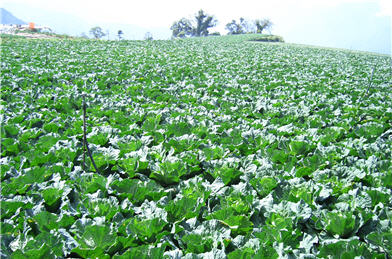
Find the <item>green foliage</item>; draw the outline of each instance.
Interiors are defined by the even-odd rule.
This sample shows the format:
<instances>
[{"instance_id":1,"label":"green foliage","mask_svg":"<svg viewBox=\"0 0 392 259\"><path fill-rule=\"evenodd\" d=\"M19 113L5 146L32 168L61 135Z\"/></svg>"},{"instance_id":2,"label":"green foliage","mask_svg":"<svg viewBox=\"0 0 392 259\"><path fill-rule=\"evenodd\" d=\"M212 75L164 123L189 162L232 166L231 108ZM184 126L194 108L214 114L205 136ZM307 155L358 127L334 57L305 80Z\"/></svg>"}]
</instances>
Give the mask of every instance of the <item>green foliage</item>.
<instances>
[{"instance_id":1,"label":"green foliage","mask_svg":"<svg viewBox=\"0 0 392 259\"><path fill-rule=\"evenodd\" d=\"M211 250L212 248L213 241L211 237L198 235L199 234L189 234L182 237L181 241L184 242L184 243L186 247L186 251L190 253L195 253L197 254L207 252Z\"/></svg>"},{"instance_id":2,"label":"green foliage","mask_svg":"<svg viewBox=\"0 0 392 259\"><path fill-rule=\"evenodd\" d=\"M226 185L239 180L239 177L243 174L238 169L232 168L225 166L222 167L217 169L216 169L213 174L216 177L220 177L222 180Z\"/></svg>"},{"instance_id":3,"label":"green foliage","mask_svg":"<svg viewBox=\"0 0 392 259\"><path fill-rule=\"evenodd\" d=\"M183 18L178 21L174 22L170 29L172 30L173 37L183 38L187 36L193 36L197 37L204 36L208 36L209 32L208 29L216 26L217 21L212 15L206 14L203 10L199 10L199 12L195 15L193 23L190 19Z\"/></svg>"},{"instance_id":4,"label":"green foliage","mask_svg":"<svg viewBox=\"0 0 392 259\"><path fill-rule=\"evenodd\" d=\"M198 216L198 215L203 204L200 203L197 198L185 197L175 202L171 201L165 208L167 212L168 218L170 222L175 222L179 220L186 219L187 219Z\"/></svg>"},{"instance_id":5,"label":"green foliage","mask_svg":"<svg viewBox=\"0 0 392 259\"><path fill-rule=\"evenodd\" d=\"M238 258L242 259L253 258L254 254L254 251L250 248L244 248L246 249L238 250L237 250L228 254L228 258L230 259L234 259Z\"/></svg>"},{"instance_id":6,"label":"green foliage","mask_svg":"<svg viewBox=\"0 0 392 259\"><path fill-rule=\"evenodd\" d=\"M262 35L260 36L253 37L252 36L251 41L268 42L284 42L284 40L281 36L273 35Z\"/></svg>"},{"instance_id":7,"label":"green foliage","mask_svg":"<svg viewBox=\"0 0 392 259\"><path fill-rule=\"evenodd\" d=\"M91 225L86 227L82 236L78 241L80 245L72 250L75 253L84 258L89 257L105 257L105 250L113 244L115 240L115 235L112 234L110 227L106 226Z\"/></svg>"},{"instance_id":8,"label":"green foliage","mask_svg":"<svg viewBox=\"0 0 392 259\"><path fill-rule=\"evenodd\" d=\"M249 43L251 39L271 36L242 34L226 36L164 41L31 40L2 35L1 105L2 109L0 173L1 177L1 256L7 258L165 258L175 257L198 258L354 258L360 256L367 258L382 258L391 253L392 188L391 153L392 94L390 86L390 57L365 53L283 44ZM87 101L87 131L89 146L100 173L82 170L83 146L82 95ZM196 15L200 24L190 24L182 35L206 35L214 19L202 11ZM369 72L377 65L369 88ZM241 27L246 28L245 21L240 20Z\"/></svg>"},{"instance_id":9,"label":"green foliage","mask_svg":"<svg viewBox=\"0 0 392 259\"><path fill-rule=\"evenodd\" d=\"M148 243L155 242L155 241L160 235L167 224L167 222L157 218L153 218L155 219L152 219L141 221L136 220L136 219L130 222L127 227L127 235L136 236L140 241L144 243Z\"/></svg>"},{"instance_id":10,"label":"green foliage","mask_svg":"<svg viewBox=\"0 0 392 259\"><path fill-rule=\"evenodd\" d=\"M15 125L4 125L3 129L2 127L2 132L4 132L6 136L10 137L17 136L19 132L19 130L17 126Z\"/></svg>"},{"instance_id":11,"label":"green foliage","mask_svg":"<svg viewBox=\"0 0 392 259\"><path fill-rule=\"evenodd\" d=\"M250 22L245 19L241 17L239 23L236 22L236 20L232 20L230 23L226 24L225 29L228 30L228 34L231 35L240 34L251 33L255 33L255 29L254 26L251 25L251 22Z\"/></svg>"},{"instance_id":12,"label":"green foliage","mask_svg":"<svg viewBox=\"0 0 392 259\"><path fill-rule=\"evenodd\" d=\"M103 193L106 189L107 178L106 180L106 178L98 174L94 173L95 174L83 175L77 180L79 180L79 185L82 189L83 192L88 193L94 193L100 189Z\"/></svg>"},{"instance_id":13,"label":"green foliage","mask_svg":"<svg viewBox=\"0 0 392 259\"><path fill-rule=\"evenodd\" d=\"M325 219L326 223L325 227L328 233L332 235L337 235L343 238L351 237L349 236L353 234L353 232L357 227L356 216L349 212L345 213L340 212L336 213L332 212L327 214Z\"/></svg>"},{"instance_id":14,"label":"green foliage","mask_svg":"<svg viewBox=\"0 0 392 259\"><path fill-rule=\"evenodd\" d=\"M275 242L280 243L284 243L287 247L292 248L297 247L301 233L299 229L295 228L293 222L292 218L288 217L275 213L273 213L267 220L265 225L263 227L261 232L256 233L256 237L258 237L261 244L265 247L271 246ZM271 250L268 252L274 254Z\"/></svg>"},{"instance_id":15,"label":"green foliage","mask_svg":"<svg viewBox=\"0 0 392 259\"><path fill-rule=\"evenodd\" d=\"M94 135L87 139L88 143L90 143L102 146L106 145L108 143L110 135L103 133L99 133L95 135Z\"/></svg>"},{"instance_id":16,"label":"green foliage","mask_svg":"<svg viewBox=\"0 0 392 259\"><path fill-rule=\"evenodd\" d=\"M262 30L267 30L271 28L273 24L269 19L265 19L259 20L259 19L254 21L256 28L256 32L261 34L264 31Z\"/></svg>"},{"instance_id":17,"label":"green foliage","mask_svg":"<svg viewBox=\"0 0 392 259\"><path fill-rule=\"evenodd\" d=\"M380 233L374 232L370 233L366 238L368 240L373 244L381 248L381 249L389 254L391 254L392 250L392 231L389 230L388 232L384 232Z\"/></svg>"},{"instance_id":18,"label":"green foliage","mask_svg":"<svg viewBox=\"0 0 392 259\"><path fill-rule=\"evenodd\" d=\"M152 172L150 175L151 178L156 180L160 183L164 185L168 185L172 184L179 183L180 179L181 176L186 175L187 171L183 163L181 162L176 162L172 163L172 162L165 161L165 162L159 164L159 170L157 171Z\"/></svg>"},{"instance_id":19,"label":"green foliage","mask_svg":"<svg viewBox=\"0 0 392 259\"><path fill-rule=\"evenodd\" d=\"M248 218L248 217L241 215L236 215L235 211L232 207L228 207L214 212L208 216L207 215L207 219L217 219L221 221L221 223L225 225L230 228L231 231L234 236L241 235L245 235L249 233L250 233L253 228L253 224Z\"/></svg>"},{"instance_id":20,"label":"green foliage","mask_svg":"<svg viewBox=\"0 0 392 259\"><path fill-rule=\"evenodd\" d=\"M92 28L91 28L89 32L95 39L99 39L105 36L106 35L103 31L101 27L97 26Z\"/></svg>"},{"instance_id":21,"label":"green foliage","mask_svg":"<svg viewBox=\"0 0 392 259\"><path fill-rule=\"evenodd\" d=\"M371 254L367 248L366 245L357 240L343 241L344 240L332 243L321 246L319 256L322 257L345 258L353 258L358 256L362 256L368 258L374 258L375 254Z\"/></svg>"},{"instance_id":22,"label":"green foliage","mask_svg":"<svg viewBox=\"0 0 392 259\"><path fill-rule=\"evenodd\" d=\"M173 31L172 32L173 37L177 38L183 38L192 34L192 30L193 30L192 26L191 21L185 18L182 18L178 21L174 22L172 26L169 28Z\"/></svg>"},{"instance_id":23,"label":"green foliage","mask_svg":"<svg viewBox=\"0 0 392 259\"><path fill-rule=\"evenodd\" d=\"M168 258L164 256L164 251L166 246L156 247L151 247L147 245L141 245L143 246L134 247L129 249L122 254L120 255L114 255L113 259L117 259L138 258L143 259L158 258Z\"/></svg>"},{"instance_id":24,"label":"green foliage","mask_svg":"<svg viewBox=\"0 0 392 259\"><path fill-rule=\"evenodd\" d=\"M264 177L262 178L255 178L250 180L250 183L255 190L256 190L260 197L264 197L268 195L278 184L278 183L274 178L270 177Z\"/></svg>"}]
</instances>

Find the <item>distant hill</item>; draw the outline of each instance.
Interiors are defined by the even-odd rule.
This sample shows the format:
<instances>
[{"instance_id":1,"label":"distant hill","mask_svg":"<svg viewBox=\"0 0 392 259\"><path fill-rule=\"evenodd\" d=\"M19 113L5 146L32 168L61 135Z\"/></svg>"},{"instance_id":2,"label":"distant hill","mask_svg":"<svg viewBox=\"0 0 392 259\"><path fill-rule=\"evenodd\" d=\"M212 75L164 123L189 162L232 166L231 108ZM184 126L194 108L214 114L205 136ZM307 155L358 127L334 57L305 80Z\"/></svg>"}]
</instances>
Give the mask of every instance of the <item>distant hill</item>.
<instances>
[{"instance_id":1,"label":"distant hill","mask_svg":"<svg viewBox=\"0 0 392 259\"><path fill-rule=\"evenodd\" d=\"M5 9L4 8L0 8L0 24L9 24L20 25L27 24L27 23L19 19Z\"/></svg>"},{"instance_id":2,"label":"distant hill","mask_svg":"<svg viewBox=\"0 0 392 259\"><path fill-rule=\"evenodd\" d=\"M108 29L110 39L117 39L117 34L118 30L122 30L124 34L123 37L129 40L143 39L147 31L148 32L152 33L154 39L169 39L171 36L171 31L168 26L146 27L131 24L121 23L110 23L87 20L83 17L66 12L53 10L49 10L35 6L33 3L35 1L29 1L23 5L19 3L21 1L4 1L5 5L0 5L2 7L28 22L34 22L36 26L46 26L51 28L56 34L65 34L75 36L80 36L83 32L90 37L89 30L93 27L100 26L106 34Z\"/></svg>"}]
</instances>

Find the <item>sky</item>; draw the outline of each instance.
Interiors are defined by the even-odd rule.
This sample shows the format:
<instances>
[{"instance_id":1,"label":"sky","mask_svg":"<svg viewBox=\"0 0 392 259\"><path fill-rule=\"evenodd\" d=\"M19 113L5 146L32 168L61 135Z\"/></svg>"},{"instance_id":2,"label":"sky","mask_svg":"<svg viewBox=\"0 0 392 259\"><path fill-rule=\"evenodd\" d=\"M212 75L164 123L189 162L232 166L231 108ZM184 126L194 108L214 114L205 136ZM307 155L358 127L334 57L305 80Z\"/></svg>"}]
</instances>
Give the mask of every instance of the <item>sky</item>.
<instances>
[{"instance_id":1,"label":"sky","mask_svg":"<svg viewBox=\"0 0 392 259\"><path fill-rule=\"evenodd\" d=\"M286 42L352 49L391 54L391 31L392 1L388 0L246 0L237 1L227 0L137 0L30 0L4 0L1 5L17 17L27 22L34 21L38 24L52 26L56 31L79 36L84 31L87 35L90 27L99 25L114 39L118 29L123 29L125 38L134 39L141 39L147 31L151 32L155 39L169 39L171 35L170 27L173 22L183 17L190 18L201 9L214 16L218 21L218 26L210 31L218 31L226 35L225 25L233 19L238 19L242 17L249 19L269 18L274 24L270 32L282 36Z\"/></svg>"}]
</instances>

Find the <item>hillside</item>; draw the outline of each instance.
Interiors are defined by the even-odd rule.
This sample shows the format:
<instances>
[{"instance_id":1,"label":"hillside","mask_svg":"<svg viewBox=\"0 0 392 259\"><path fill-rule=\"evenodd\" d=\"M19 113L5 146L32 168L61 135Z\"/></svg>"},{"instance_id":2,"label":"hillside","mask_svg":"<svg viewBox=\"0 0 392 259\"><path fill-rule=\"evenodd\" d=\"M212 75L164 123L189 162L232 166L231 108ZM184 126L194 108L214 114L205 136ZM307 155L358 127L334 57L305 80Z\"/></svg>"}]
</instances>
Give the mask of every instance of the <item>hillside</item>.
<instances>
[{"instance_id":1,"label":"hillside","mask_svg":"<svg viewBox=\"0 0 392 259\"><path fill-rule=\"evenodd\" d=\"M1 103L2 107L1 194L1 256L5 258L190 258L387 258L392 252L392 99L390 57L358 52L284 44L248 41L252 36L245 35L157 41L32 40L8 36L2 39Z\"/></svg>"},{"instance_id":2,"label":"hillside","mask_svg":"<svg viewBox=\"0 0 392 259\"><path fill-rule=\"evenodd\" d=\"M20 25L27 24L26 22L22 21L23 20L16 18L18 17L13 16L13 14L9 12L5 9L4 8L0 8L0 24L9 25Z\"/></svg>"}]
</instances>

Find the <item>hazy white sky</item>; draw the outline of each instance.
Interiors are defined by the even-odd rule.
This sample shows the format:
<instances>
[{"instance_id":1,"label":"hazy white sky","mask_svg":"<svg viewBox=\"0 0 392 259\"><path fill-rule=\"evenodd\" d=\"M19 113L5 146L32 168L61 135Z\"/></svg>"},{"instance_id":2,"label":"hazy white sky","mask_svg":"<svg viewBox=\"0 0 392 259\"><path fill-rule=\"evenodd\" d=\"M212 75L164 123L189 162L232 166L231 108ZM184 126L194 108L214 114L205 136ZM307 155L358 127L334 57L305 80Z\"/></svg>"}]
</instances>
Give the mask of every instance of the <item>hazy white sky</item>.
<instances>
[{"instance_id":1,"label":"hazy white sky","mask_svg":"<svg viewBox=\"0 0 392 259\"><path fill-rule=\"evenodd\" d=\"M305 14L321 8L338 6L344 3L377 3L380 9L377 15L392 15L392 1L388 0L235 0L194 0L190 1L182 0L139 0L135 1L123 0L10 0L3 1L31 5L44 9L64 12L80 16L93 23L128 23L136 25L151 27L158 27L164 25L170 25L175 20L184 16L189 16L195 13L200 9L206 10L209 13L213 14L220 20L230 20L234 17L238 18L242 16L250 18L270 17L271 19L280 21L286 18L288 22L294 18L297 13Z\"/></svg>"},{"instance_id":2,"label":"hazy white sky","mask_svg":"<svg viewBox=\"0 0 392 259\"><path fill-rule=\"evenodd\" d=\"M390 53L392 0L235 0L194 0L190 1L182 0L86 0L4 0L3 5L7 9L7 5L33 7L44 10L71 14L84 20L89 24L127 24L139 26L145 28L165 28L170 37L168 29L174 21L184 17L191 18L198 10L202 9L216 17L219 23L216 29L222 33L226 33L224 26L233 19L244 17L249 19L270 18L274 24L272 33L282 35L286 41L347 48L364 49L363 46L356 47L353 43L363 40L364 34L369 35L369 39L377 38L378 41L384 41L384 47L376 46L367 50L374 51L378 48L384 48L377 52ZM347 38L347 42L342 45L336 45L330 38L333 33ZM17 17L23 20L25 17Z\"/></svg>"}]
</instances>

